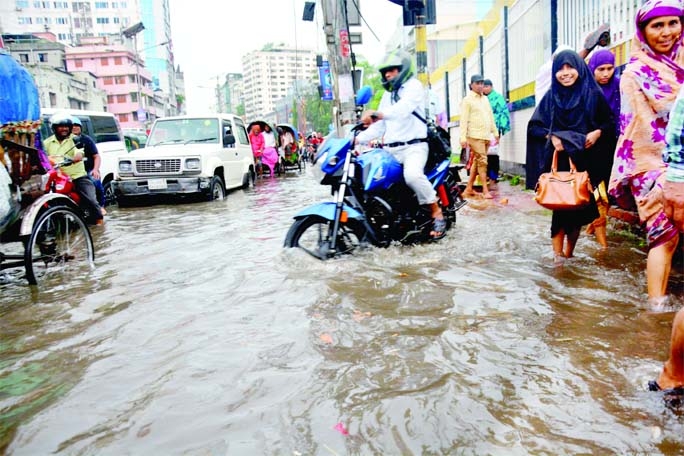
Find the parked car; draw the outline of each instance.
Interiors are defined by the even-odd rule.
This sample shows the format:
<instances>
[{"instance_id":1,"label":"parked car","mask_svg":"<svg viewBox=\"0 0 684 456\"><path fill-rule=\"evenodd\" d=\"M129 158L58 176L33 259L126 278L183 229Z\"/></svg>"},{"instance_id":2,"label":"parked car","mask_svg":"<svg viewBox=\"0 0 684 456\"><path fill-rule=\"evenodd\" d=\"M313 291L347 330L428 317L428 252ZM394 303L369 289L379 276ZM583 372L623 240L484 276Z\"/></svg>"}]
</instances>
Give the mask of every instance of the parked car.
<instances>
[{"instance_id":1,"label":"parked car","mask_svg":"<svg viewBox=\"0 0 684 456\"><path fill-rule=\"evenodd\" d=\"M240 187L245 188L255 179L255 164L244 123L240 117L232 114L213 114L205 116L178 116L155 119L145 148L132 151L127 156L119 158L116 178L114 182L115 194L120 205L125 205L137 199L150 198L160 195L202 195L208 200L223 199L227 190Z\"/></svg>"},{"instance_id":2,"label":"parked car","mask_svg":"<svg viewBox=\"0 0 684 456\"><path fill-rule=\"evenodd\" d=\"M122 131L118 121L112 113L106 112L66 109L43 108L41 111L42 123L40 132L43 139L53 134L49 120L51 116L58 112L78 117L82 123L82 131L93 139L96 143L101 160L100 169L101 178L104 188L106 203L110 204L114 202L114 195L112 184L114 179L119 156L126 155L127 151Z\"/></svg>"}]
</instances>

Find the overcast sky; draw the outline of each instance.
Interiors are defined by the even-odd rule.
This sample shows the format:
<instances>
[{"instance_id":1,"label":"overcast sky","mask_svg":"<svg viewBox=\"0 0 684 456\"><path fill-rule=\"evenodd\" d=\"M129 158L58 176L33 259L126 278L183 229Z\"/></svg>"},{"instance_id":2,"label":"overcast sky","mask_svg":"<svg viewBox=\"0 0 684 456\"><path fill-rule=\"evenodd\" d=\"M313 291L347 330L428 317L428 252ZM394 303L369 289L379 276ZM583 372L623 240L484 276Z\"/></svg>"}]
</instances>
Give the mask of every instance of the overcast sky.
<instances>
[{"instance_id":1,"label":"overcast sky","mask_svg":"<svg viewBox=\"0 0 684 456\"><path fill-rule=\"evenodd\" d=\"M321 0L317 0L315 22L306 22L301 19L305 0L251 0L238 2L234 0L218 2L214 0L170 0L173 44L175 63L180 66L185 78L188 113L214 110L216 76L230 72L242 73L241 57L251 51L260 49L268 42L282 43L304 49L311 49L325 55L327 51L324 41L322 27ZM361 30L364 44L354 47L355 54L364 56L374 65L382 58L385 42L391 37L397 20L401 15L401 7L386 0L360 0L361 13L380 40L379 42L366 27L353 27L352 31Z\"/></svg>"}]
</instances>

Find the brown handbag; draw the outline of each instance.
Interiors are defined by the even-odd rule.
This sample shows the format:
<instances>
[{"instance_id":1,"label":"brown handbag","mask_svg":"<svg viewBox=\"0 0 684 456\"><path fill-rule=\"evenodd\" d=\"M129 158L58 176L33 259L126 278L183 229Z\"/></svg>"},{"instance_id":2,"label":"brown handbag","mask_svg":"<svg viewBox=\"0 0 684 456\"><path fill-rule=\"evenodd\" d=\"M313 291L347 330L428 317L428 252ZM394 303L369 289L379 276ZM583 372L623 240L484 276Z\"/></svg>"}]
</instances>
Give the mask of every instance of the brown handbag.
<instances>
[{"instance_id":1,"label":"brown handbag","mask_svg":"<svg viewBox=\"0 0 684 456\"><path fill-rule=\"evenodd\" d=\"M589 204L591 200L591 195L593 191L588 172L584 171L578 172L571 158L569 158L570 171L557 171L558 152L554 151L551 169L551 172L541 174L535 188L535 199L537 203L546 208L553 210L576 210Z\"/></svg>"}]
</instances>

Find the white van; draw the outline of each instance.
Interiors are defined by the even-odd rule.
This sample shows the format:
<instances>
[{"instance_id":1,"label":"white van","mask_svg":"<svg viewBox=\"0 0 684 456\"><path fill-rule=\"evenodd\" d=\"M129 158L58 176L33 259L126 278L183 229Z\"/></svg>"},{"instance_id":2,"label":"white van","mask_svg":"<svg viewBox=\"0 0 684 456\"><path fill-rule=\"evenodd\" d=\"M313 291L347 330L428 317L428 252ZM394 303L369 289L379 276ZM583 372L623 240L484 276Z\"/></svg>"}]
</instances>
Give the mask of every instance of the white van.
<instances>
[{"instance_id":1,"label":"white van","mask_svg":"<svg viewBox=\"0 0 684 456\"><path fill-rule=\"evenodd\" d=\"M175 116L156 119L152 127L145 147L132 151L125 156L119 158L117 176L114 185L117 200L121 206L136 199L153 198L162 195L204 195L208 200L223 199L227 190L240 187L247 188L255 179L255 164L245 125L242 119L236 115L223 113L200 116Z\"/></svg>"},{"instance_id":2,"label":"white van","mask_svg":"<svg viewBox=\"0 0 684 456\"><path fill-rule=\"evenodd\" d=\"M112 186L112 182L114 178L119 156L126 155L127 151L122 131L119 122L113 114L108 112L54 108L42 108L41 113L42 120L41 131L41 137L45 139L53 134L49 121L50 117L56 113L65 113L77 117L81 120L83 133L91 137L96 143L101 160L100 173L105 192L106 204L111 204L114 200L114 192Z\"/></svg>"}]
</instances>

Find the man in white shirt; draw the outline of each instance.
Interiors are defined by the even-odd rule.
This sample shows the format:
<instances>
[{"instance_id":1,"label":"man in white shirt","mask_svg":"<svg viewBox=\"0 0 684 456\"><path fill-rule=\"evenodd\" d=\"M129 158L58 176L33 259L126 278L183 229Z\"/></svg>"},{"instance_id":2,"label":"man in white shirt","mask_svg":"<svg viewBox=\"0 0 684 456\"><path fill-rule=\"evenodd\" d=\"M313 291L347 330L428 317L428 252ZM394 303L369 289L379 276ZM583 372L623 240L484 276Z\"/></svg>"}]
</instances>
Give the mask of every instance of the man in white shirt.
<instances>
[{"instance_id":1,"label":"man in white shirt","mask_svg":"<svg viewBox=\"0 0 684 456\"><path fill-rule=\"evenodd\" d=\"M363 144L382 137L385 149L395 157L403 166L404 181L416 194L419 204L429 206L433 220L433 228L431 235L434 239L444 237L446 229L446 223L438 203L435 191L423 171L428 157L427 124L412 113L425 117L425 88L416 78L411 57L403 51L393 51L385 59L379 68L382 78L382 83L385 90L377 111L365 111L360 120L369 127L357 136L356 141Z\"/></svg>"}]
</instances>

